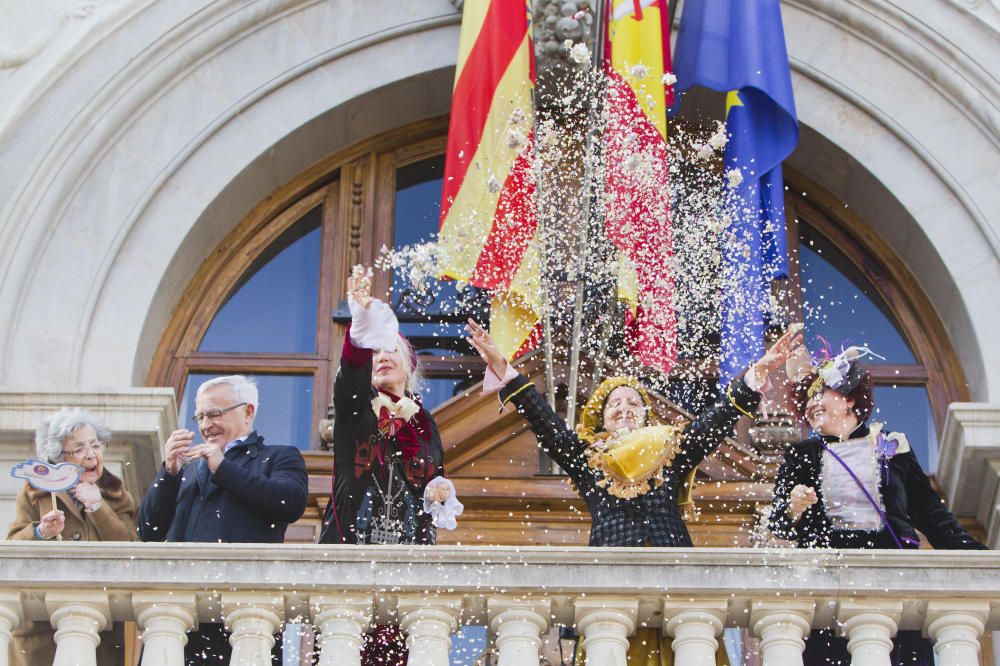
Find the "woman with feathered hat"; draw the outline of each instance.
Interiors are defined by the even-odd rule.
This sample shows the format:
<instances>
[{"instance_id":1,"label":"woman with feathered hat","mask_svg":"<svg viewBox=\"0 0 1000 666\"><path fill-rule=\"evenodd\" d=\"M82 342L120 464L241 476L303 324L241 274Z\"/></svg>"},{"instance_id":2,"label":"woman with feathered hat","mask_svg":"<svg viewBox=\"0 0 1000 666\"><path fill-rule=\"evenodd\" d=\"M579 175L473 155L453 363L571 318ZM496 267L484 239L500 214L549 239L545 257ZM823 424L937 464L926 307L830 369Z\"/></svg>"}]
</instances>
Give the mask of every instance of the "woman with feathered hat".
<instances>
[{"instance_id":1,"label":"woman with feathered hat","mask_svg":"<svg viewBox=\"0 0 1000 666\"><path fill-rule=\"evenodd\" d=\"M936 549L986 549L963 528L935 492L903 433L887 430L882 423L868 421L874 408L872 375L859 361L873 353L866 348L852 347L815 365L804 346L798 348L785 365L789 380L789 401L793 412L815 432L815 436L789 447L776 479L769 527L776 536L796 542L799 547L908 549L919 548L918 529ZM829 630L815 631L806 644L805 664L846 665L850 662L845 639L833 636ZM895 639L892 664L915 666L934 663L930 643L916 631L900 631Z\"/></svg>"}]
</instances>

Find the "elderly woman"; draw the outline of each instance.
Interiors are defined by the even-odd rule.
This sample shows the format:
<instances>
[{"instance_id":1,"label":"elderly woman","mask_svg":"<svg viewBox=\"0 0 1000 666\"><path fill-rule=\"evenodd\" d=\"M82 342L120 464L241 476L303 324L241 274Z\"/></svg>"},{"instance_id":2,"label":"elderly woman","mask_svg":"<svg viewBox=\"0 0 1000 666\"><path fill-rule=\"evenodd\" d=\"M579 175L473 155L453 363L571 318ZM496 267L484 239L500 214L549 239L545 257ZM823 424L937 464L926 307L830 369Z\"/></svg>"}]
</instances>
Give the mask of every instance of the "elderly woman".
<instances>
[{"instance_id":1,"label":"elderly woman","mask_svg":"<svg viewBox=\"0 0 1000 666\"><path fill-rule=\"evenodd\" d=\"M32 487L26 482L16 498L15 517L8 530L8 539L25 540L52 540L58 537L75 541L136 541L134 499L124 488L122 481L104 467L104 452L111 439L111 432L100 418L81 410L65 409L43 419L36 433L36 453L39 460L54 464L69 462L82 467L79 483L67 492L56 493L57 508L53 509L51 495ZM53 663L55 651L53 632L48 623L30 622L14 632L9 652L10 665ZM111 630L102 633L96 661L100 664L121 664L124 657L124 637L122 624L115 624Z\"/></svg>"},{"instance_id":2,"label":"elderly woman","mask_svg":"<svg viewBox=\"0 0 1000 666\"><path fill-rule=\"evenodd\" d=\"M776 536L796 542L799 547L910 549L919 548L918 529L936 549L986 549L962 528L932 487L903 433L890 431L879 422L868 423L874 406L872 375L858 362L870 350L851 347L837 356L808 368L808 353L803 349L787 366L788 376L797 379L789 385L790 404L795 414L815 432L815 436L789 447L777 476L769 527ZM845 640L825 631L815 631L806 643L805 664L850 664ZM900 631L894 642L892 664L933 664L931 644L916 631Z\"/></svg>"},{"instance_id":3,"label":"elderly woman","mask_svg":"<svg viewBox=\"0 0 1000 666\"><path fill-rule=\"evenodd\" d=\"M443 450L436 422L417 397L416 358L408 341L400 334L397 319L387 304L370 296L370 272L355 266L348 281L348 299L352 317L334 387L334 462L332 494L326 508L319 543L382 544L435 544L437 527L455 528L455 517L462 509L450 480L444 479ZM380 625L368 637L364 664L405 664L405 648L397 626Z\"/></svg>"}]
</instances>

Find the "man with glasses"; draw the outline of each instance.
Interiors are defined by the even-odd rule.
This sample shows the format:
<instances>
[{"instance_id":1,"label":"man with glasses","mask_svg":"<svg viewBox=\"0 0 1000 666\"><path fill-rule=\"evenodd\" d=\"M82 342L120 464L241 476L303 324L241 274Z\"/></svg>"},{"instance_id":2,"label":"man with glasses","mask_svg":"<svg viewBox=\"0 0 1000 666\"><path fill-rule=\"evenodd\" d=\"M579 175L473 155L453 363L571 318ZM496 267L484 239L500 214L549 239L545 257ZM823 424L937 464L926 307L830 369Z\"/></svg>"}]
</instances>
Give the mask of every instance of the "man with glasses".
<instances>
[{"instance_id":1,"label":"man with glasses","mask_svg":"<svg viewBox=\"0 0 1000 666\"><path fill-rule=\"evenodd\" d=\"M255 383L245 376L235 375L211 379L200 386L196 394L194 421L204 443L195 444L195 433L185 429L173 431L165 444L163 465L143 501L138 516L138 532L142 541L252 543L282 543L288 525L301 517L307 504L308 481L305 463L298 449L290 446L265 445L263 438L254 431L253 424L258 408L258 392ZM231 648L221 625L201 625L199 632L191 632L185 651L187 663L228 662Z\"/></svg>"}]
</instances>

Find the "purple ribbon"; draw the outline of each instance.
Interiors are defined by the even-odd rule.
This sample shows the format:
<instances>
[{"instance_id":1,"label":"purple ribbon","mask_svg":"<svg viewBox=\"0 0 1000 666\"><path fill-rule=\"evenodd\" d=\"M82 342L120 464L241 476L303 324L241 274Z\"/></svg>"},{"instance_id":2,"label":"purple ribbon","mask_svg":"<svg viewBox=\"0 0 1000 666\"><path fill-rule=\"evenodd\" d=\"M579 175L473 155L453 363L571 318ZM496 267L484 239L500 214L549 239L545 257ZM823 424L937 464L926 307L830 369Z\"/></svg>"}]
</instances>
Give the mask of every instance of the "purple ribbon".
<instances>
[{"instance_id":1,"label":"purple ribbon","mask_svg":"<svg viewBox=\"0 0 1000 666\"><path fill-rule=\"evenodd\" d=\"M833 458L845 469L858 486L875 509L886 528L892 537L898 549L903 549L903 545L895 533L888 521L884 513L863 483L841 457L823 442L820 444L824 450L830 453Z\"/></svg>"}]
</instances>

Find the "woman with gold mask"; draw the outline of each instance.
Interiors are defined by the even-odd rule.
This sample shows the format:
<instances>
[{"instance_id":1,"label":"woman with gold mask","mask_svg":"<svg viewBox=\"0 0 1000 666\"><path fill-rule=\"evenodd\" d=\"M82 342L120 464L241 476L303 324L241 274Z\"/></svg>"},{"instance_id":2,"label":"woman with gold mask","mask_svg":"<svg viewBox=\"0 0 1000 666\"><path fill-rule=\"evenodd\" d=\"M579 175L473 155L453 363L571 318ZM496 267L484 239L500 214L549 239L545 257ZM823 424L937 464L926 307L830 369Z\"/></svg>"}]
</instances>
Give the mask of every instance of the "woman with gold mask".
<instances>
[{"instance_id":1,"label":"woman with gold mask","mask_svg":"<svg viewBox=\"0 0 1000 666\"><path fill-rule=\"evenodd\" d=\"M728 386L723 396L684 427L656 423L650 398L645 388L634 377L613 377L602 382L584 406L575 434L526 377L516 372L498 350L489 332L473 320L468 320L468 340L487 364L484 391L498 390L502 405L513 403L531 427L541 447L565 471L588 506L591 515L590 546L693 546L677 502L696 466L728 436L741 413L752 418L767 383L768 371L783 365L791 350L801 344L801 330L792 328L775 343L762 358ZM654 661L642 660L640 664L671 663L668 647L659 651L665 656Z\"/></svg>"}]
</instances>

